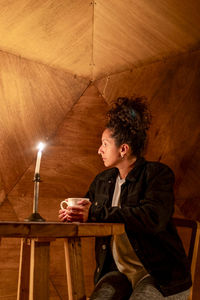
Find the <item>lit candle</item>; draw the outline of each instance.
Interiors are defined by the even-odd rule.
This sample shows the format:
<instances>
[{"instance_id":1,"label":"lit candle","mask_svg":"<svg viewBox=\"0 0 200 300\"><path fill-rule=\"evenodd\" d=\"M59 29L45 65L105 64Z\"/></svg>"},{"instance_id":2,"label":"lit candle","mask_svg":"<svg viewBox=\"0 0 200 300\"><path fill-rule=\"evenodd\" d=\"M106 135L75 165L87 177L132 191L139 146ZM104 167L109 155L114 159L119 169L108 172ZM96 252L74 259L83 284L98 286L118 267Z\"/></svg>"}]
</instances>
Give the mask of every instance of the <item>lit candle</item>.
<instances>
[{"instance_id":1,"label":"lit candle","mask_svg":"<svg viewBox=\"0 0 200 300\"><path fill-rule=\"evenodd\" d=\"M40 142L38 145L37 149L38 147L38 150L36 164L35 170L35 174L39 173L41 160L42 154L42 152L45 146L45 144Z\"/></svg>"}]
</instances>

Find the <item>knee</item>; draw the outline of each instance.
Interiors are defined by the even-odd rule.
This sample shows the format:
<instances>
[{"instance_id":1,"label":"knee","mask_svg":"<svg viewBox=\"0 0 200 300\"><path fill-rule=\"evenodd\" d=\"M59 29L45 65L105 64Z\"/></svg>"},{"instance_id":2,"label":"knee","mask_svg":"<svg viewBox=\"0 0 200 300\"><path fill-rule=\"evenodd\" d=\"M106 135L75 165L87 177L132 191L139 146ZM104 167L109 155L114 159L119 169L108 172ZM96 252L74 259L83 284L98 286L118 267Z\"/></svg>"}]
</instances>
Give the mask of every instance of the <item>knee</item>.
<instances>
[{"instance_id":1,"label":"knee","mask_svg":"<svg viewBox=\"0 0 200 300\"><path fill-rule=\"evenodd\" d=\"M130 283L125 275L117 271L113 271L108 273L103 277L102 277L95 287L90 299L93 300L112 300L116 299L121 300L125 300L129 299L130 294L131 296L132 288L131 283Z\"/></svg>"}]
</instances>

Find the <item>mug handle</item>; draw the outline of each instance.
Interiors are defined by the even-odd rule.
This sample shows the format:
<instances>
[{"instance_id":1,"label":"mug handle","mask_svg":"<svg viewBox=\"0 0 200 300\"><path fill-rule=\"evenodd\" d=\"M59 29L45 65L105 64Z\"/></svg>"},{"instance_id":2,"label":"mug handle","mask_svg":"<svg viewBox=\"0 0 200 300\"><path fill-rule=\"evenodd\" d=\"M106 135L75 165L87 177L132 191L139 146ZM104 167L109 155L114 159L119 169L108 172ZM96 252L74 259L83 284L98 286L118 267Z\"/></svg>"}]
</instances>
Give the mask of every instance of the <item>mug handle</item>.
<instances>
[{"instance_id":1,"label":"mug handle","mask_svg":"<svg viewBox=\"0 0 200 300\"><path fill-rule=\"evenodd\" d=\"M66 201L67 200L63 200L62 202L61 200L60 206L62 210L63 208L63 210L67 208L68 204ZM66 206L65 208L63 205L64 203Z\"/></svg>"}]
</instances>

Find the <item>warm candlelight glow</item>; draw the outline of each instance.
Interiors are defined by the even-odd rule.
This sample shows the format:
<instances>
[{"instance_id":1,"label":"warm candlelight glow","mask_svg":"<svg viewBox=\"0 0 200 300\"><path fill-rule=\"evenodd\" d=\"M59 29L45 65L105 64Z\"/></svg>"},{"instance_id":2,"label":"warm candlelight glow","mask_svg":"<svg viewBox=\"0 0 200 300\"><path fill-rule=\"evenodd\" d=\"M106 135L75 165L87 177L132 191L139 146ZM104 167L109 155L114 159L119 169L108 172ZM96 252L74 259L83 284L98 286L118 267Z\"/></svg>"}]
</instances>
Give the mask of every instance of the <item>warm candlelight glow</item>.
<instances>
[{"instance_id":1,"label":"warm candlelight glow","mask_svg":"<svg viewBox=\"0 0 200 300\"><path fill-rule=\"evenodd\" d=\"M43 149L44 149L45 145L44 143L40 142L37 147L38 150L37 157L35 170L35 174L39 173L40 169L41 158Z\"/></svg>"},{"instance_id":2,"label":"warm candlelight glow","mask_svg":"<svg viewBox=\"0 0 200 300\"><path fill-rule=\"evenodd\" d=\"M43 150L45 146L45 144L41 142L40 142L37 147L37 149L39 149L40 151L44 151Z\"/></svg>"}]
</instances>

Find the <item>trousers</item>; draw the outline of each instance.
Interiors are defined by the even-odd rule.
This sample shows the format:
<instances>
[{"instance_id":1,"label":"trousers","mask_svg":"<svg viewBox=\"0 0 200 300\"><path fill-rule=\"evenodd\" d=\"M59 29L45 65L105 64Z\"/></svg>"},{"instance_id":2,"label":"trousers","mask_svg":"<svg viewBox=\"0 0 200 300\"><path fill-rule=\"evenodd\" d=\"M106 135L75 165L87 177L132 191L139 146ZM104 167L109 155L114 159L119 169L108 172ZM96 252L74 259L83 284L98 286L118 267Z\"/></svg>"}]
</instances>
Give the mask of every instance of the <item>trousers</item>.
<instances>
[{"instance_id":1,"label":"trousers","mask_svg":"<svg viewBox=\"0 0 200 300\"><path fill-rule=\"evenodd\" d=\"M154 284L154 280L150 275L141 280L132 290L132 286L126 276L118 271L113 271L108 273L100 279L95 288L89 300L188 300L190 289L170 296L164 297Z\"/></svg>"}]
</instances>

